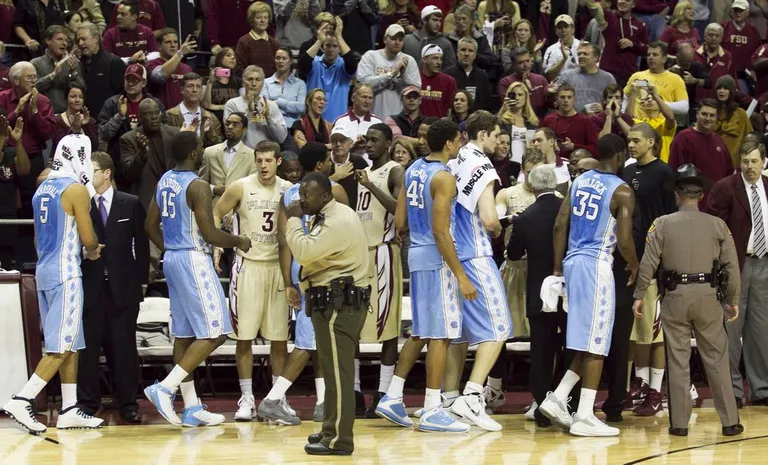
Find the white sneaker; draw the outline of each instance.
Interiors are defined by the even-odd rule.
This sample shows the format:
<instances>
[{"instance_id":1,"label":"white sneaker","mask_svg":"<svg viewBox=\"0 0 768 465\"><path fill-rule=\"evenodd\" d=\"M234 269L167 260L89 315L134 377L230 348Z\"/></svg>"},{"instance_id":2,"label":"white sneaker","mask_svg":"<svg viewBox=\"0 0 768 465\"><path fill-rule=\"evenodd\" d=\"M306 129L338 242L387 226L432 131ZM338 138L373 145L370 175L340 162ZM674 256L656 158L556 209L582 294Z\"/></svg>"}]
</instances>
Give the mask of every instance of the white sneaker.
<instances>
[{"instance_id":1,"label":"white sneaker","mask_svg":"<svg viewBox=\"0 0 768 465\"><path fill-rule=\"evenodd\" d=\"M297 416L295 410L291 408L291 407L288 402L286 396L282 396L284 397L280 400L283 406L288 413L293 416Z\"/></svg>"},{"instance_id":2,"label":"white sneaker","mask_svg":"<svg viewBox=\"0 0 768 465\"><path fill-rule=\"evenodd\" d=\"M492 409L501 408L505 403L504 391L495 389L489 385L485 385L483 393L486 405Z\"/></svg>"},{"instance_id":3,"label":"white sneaker","mask_svg":"<svg viewBox=\"0 0 768 465\"><path fill-rule=\"evenodd\" d=\"M471 429L469 425L456 420L453 416L447 414L442 406L438 404L438 406L425 412L419 423L417 429L426 432L467 432Z\"/></svg>"},{"instance_id":4,"label":"white sneaker","mask_svg":"<svg viewBox=\"0 0 768 465\"><path fill-rule=\"evenodd\" d=\"M202 404L199 404L183 410L182 421L182 426L188 427L209 426L215 426L225 422L225 416L220 414L213 413L208 411L206 406Z\"/></svg>"},{"instance_id":5,"label":"white sneaker","mask_svg":"<svg viewBox=\"0 0 768 465\"><path fill-rule=\"evenodd\" d=\"M32 400L16 396L12 396L10 400L3 406L3 410L14 420L30 432L30 433L37 434L45 432L47 428L45 424L38 422L36 418Z\"/></svg>"},{"instance_id":6,"label":"white sneaker","mask_svg":"<svg viewBox=\"0 0 768 465\"><path fill-rule=\"evenodd\" d=\"M234 416L235 421L251 421L256 414L256 408L254 396L251 394L242 395L238 402L238 409Z\"/></svg>"},{"instance_id":7,"label":"white sneaker","mask_svg":"<svg viewBox=\"0 0 768 465\"><path fill-rule=\"evenodd\" d=\"M499 423L492 419L485 411L485 405L483 396L479 394L469 394L457 398L450 408L450 411L462 419L488 431L501 431L502 427Z\"/></svg>"},{"instance_id":8,"label":"white sneaker","mask_svg":"<svg viewBox=\"0 0 768 465\"><path fill-rule=\"evenodd\" d=\"M543 403L538 407L539 411L561 428L566 431L570 430L573 420L571 416L568 412L568 401L561 401L555 396L553 392L548 392L547 396Z\"/></svg>"},{"instance_id":9,"label":"white sneaker","mask_svg":"<svg viewBox=\"0 0 768 465\"><path fill-rule=\"evenodd\" d=\"M100 428L105 424L104 420L91 416L85 413L77 406L72 406L60 412L58 418L56 425L57 429L93 429Z\"/></svg>"},{"instance_id":10,"label":"white sneaker","mask_svg":"<svg viewBox=\"0 0 768 465\"><path fill-rule=\"evenodd\" d=\"M447 414L451 415L450 409L453 404L458 397L454 397L448 398L441 394L442 401L442 405ZM416 418L421 418L424 412L424 408L420 408L413 412L412 416Z\"/></svg>"},{"instance_id":11,"label":"white sneaker","mask_svg":"<svg viewBox=\"0 0 768 465\"><path fill-rule=\"evenodd\" d=\"M589 437L601 437L618 436L620 432L619 428L612 427L607 425L600 420L592 413L583 417L579 416L577 412L573 417L572 424L569 431L571 435Z\"/></svg>"},{"instance_id":12,"label":"white sneaker","mask_svg":"<svg viewBox=\"0 0 768 465\"><path fill-rule=\"evenodd\" d=\"M525 420L528 421L535 421L535 412L538 407L538 403L534 400L533 402L525 413Z\"/></svg>"}]
</instances>

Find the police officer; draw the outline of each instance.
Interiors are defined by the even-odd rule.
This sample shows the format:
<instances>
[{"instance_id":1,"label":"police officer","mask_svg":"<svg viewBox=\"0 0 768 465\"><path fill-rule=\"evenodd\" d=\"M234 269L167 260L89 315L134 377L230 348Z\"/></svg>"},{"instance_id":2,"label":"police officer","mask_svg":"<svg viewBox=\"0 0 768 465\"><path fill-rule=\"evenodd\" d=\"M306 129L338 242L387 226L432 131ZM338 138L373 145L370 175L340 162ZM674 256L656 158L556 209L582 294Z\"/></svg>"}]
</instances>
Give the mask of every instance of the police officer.
<instances>
[{"instance_id":1,"label":"police officer","mask_svg":"<svg viewBox=\"0 0 768 465\"><path fill-rule=\"evenodd\" d=\"M723 436L739 435L745 430L740 423L731 381L728 354L728 341L723 322L723 307L717 300L718 284L725 304L727 323L737 319L740 278L735 246L729 230L722 220L699 211L698 204L711 184L692 163L678 167L675 181L676 199L680 211L656 219L649 229L634 296L633 310L637 318L653 318L655 308L643 308L643 299L661 259L665 267L662 287L666 284L666 293L661 304L661 322L664 333L668 366L667 387L670 422L669 434L686 437L691 411L689 359L690 361L690 335L693 330L712 390L715 406L721 420Z\"/></svg>"},{"instance_id":2,"label":"police officer","mask_svg":"<svg viewBox=\"0 0 768 465\"><path fill-rule=\"evenodd\" d=\"M360 332L364 323L370 297L367 238L357 214L350 208L335 201L332 193L330 180L322 173L314 172L305 176L300 187L300 202L287 208L286 241L296 261L301 265L300 280L315 331L318 351L326 385L325 410L322 431L309 436L305 451L311 455L350 455L353 451L353 425L355 417L354 360ZM304 214L314 216L305 234L301 219Z\"/></svg>"}]
</instances>

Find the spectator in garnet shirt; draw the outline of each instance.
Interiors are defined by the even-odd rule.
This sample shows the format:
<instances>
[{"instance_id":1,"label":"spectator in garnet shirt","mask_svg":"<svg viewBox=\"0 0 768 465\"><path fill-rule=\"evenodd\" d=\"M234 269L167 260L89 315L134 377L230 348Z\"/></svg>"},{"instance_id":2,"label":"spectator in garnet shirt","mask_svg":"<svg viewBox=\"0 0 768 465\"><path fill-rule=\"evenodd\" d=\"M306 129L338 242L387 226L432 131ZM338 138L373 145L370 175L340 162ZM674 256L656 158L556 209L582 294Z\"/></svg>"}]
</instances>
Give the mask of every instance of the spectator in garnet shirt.
<instances>
[{"instance_id":1,"label":"spectator in garnet shirt","mask_svg":"<svg viewBox=\"0 0 768 465\"><path fill-rule=\"evenodd\" d=\"M701 102L696 117L696 122L693 127L682 131L675 137L671 145L669 163L670 167L674 170L686 163L693 163L702 171L703 175L714 182L733 174L734 168L726 144L720 136L713 132L717 121L717 101L710 99L706 99ZM703 201L699 203L699 209L706 212L708 190L704 195Z\"/></svg>"},{"instance_id":2,"label":"spectator in garnet shirt","mask_svg":"<svg viewBox=\"0 0 768 465\"><path fill-rule=\"evenodd\" d=\"M441 72L443 60L443 51L441 47L434 44L429 44L424 47L421 52L421 65L422 101L420 109L424 116L441 118L447 116L453 102L453 97L457 89L456 81L453 77Z\"/></svg>"},{"instance_id":3,"label":"spectator in garnet shirt","mask_svg":"<svg viewBox=\"0 0 768 465\"><path fill-rule=\"evenodd\" d=\"M252 30L240 38L235 49L237 63L235 70L236 74L241 75L244 69L250 65L256 65L263 69L267 77L275 74L275 66L274 57L280 46L279 42L268 34L267 30L272 16L272 8L265 3L255 2L247 9L247 18Z\"/></svg>"},{"instance_id":4,"label":"spectator in garnet shirt","mask_svg":"<svg viewBox=\"0 0 768 465\"><path fill-rule=\"evenodd\" d=\"M162 101L166 108L173 108L182 101L181 82L184 75L192 72L192 67L182 62L183 58L196 49L197 45L193 36L186 40L179 49L179 38L177 32L171 28L165 28L161 31L160 40L160 56L148 62L146 68L148 75L150 93Z\"/></svg>"},{"instance_id":5,"label":"spectator in garnet shirt","mask_svg":"<svg viewBox=\"0 0 768 465\"><path fill-rule=\"evenodd\" d=\"M13 2L9 0L0 2L0 42L4 43L10 43L14 38L14 29L13 25L15 16L15 6Z\"/></svg>"},{"instance_id":6,"label":"spectator in garnet shirt","mask_svg":"<svg viewBox=\"0 0 768 465\"><path fill-rule=\"evenodd\" d=\"M709 77L712 82L716 82L722 76L729 75L736 79L736 74L733 62L732 55L721 46L723 35L723 27L716 23L712 23L706 26L705 33L705 43L697 49L695 57L696 61L705 65L708 69ZM697 91L696 99L700 101L706 98L716 98L716 91L714 88L706 89L700 86Z\"/></svg>"},{"instance_id":7,"label":"spectator in garnet shirt","mask_svg":"<svg viewBox=\"0 0 768 465\"><path fill-rule=\"evenodd\" d=\"M672 55L676 54L679 43L684 42L690 42L694 47L698 47L700 43L700 38L698 30L694 26L694 22L695 12L693 4L688 0L684 0L676 4L673 15L668 27L663 32L659 40L667 45L668 53Z\"/></svg>"},{"instance_id":8,"label":"spectator in garnet shirt","mask_svg":"<svg viewBox=\"0 0 768 465\"><path fill-rule=\"evenodd\" d=\"M746 20L749 16L749 4L747 0L734 0L731 11L732 20L722 23L723 31L722 47L732 54L734 68L737 73L739 87L742 92L750 94L753 89L748 75L753 74L752 68L752 57L755 51L760 47L762 40L759 31Z\"/></svg>"},{"instance_id":9,"label":"spectator in garnet shirt","mask_svg":"<svg viewBox=\"0 0 768 465\"><path fill-rule=\"evenodd\" d=\"M601 31L605 42L600 61L600 69L610 73L614 76L619 86L623 87L633 73L638 71L638 58L646 56L649 39L648 32L644 23L631 15L635 0L617 0L617 11L605 11L605 28Z\"/></svg>"},{"instance_id":10,"label":"spectator in garnet shirt","mask_svg":"<svg viewBox=\"0 0 768 465\"><path fill-rule=\"evenodd\" d=\"M645 24L649 32L649 41L658 41L666 26L666 22L665 17L670 13L671 9L669 0L636 0L636 4L634 8L635 16Z\"/></svg>"},{"instance_id":11,"label":"spectator in garnet shirt","mask_svg":"<svg viewBox=\"0 0 768 465\"><path fill-rule=\"evenodd\" d=\"M138 23L139 9L136 4L124 1L117 7L117 25L109 29L104 33L103 42L103 49L122 58L125 63L143 63L155 57L148 57L148 54L159 51L153 31L149 28Z\"/></svg>"},{"instance_id":12,"label":"spectator in garnet shirt","mask_svg":"<svg viewBox=\"0 0 768 465\"><path fill-rule=\"evenodd\" d=\"M575 89L569 85L561 85L557 92L557 111L546 116L540 126L551 128L556 134L560 148L559 157L569 158L571 153L576 149L580 148L596 154L597 132L594 124L588 116L575 110Z\"/></svg>"},{"instance_id":13,"label":"spectator in garnet shirt","mask_svg":"<svg viewBox=\"0 0 768 465\"><path fill-rule=\"evenodd\" d=\"M543 75L537 74L532 72L534 62L534 58L528 49L523 47L518 47L511 50L510 57L511 69L512 73L500 80L497 86L497 93L503 105L509 86L515 82L521 81L525 83L530 95L530 103L534 111L539 118L543 118L546 114L549 106L548 101L548 88L549 84L547 80Z\"/></svg>"},{"instance_id":14,"label":"spectator in garnet shirt","mask_svg":"<svg viewBox=\"0 0 768 465\"><path fill-rule=\"evenodd\" d=\"M139 10L138 17L138 23L151 29L155 33L156 39L160 39L159 32L166 27L166 21L162 9L156 0L128 0L137 5ZM117 17L118 9L113 9L109 25L109 29L118 24Z\"/></svg>"},{"instance_id":15,"label":"spectator in garnet shirt","mask_svg":"<svg viewBox=\"0 0 768 465\"><path fill-rule=\"evenodd\" d=\"M218 53L222 47L235 47L238 41L241 37L249 32L251 28L247 20L247 11L249 7L253 2L241 0L237 1L227 0L208 0L206 10L208 34L212 49L214 55Z\"/></svg>"}]
</instances>

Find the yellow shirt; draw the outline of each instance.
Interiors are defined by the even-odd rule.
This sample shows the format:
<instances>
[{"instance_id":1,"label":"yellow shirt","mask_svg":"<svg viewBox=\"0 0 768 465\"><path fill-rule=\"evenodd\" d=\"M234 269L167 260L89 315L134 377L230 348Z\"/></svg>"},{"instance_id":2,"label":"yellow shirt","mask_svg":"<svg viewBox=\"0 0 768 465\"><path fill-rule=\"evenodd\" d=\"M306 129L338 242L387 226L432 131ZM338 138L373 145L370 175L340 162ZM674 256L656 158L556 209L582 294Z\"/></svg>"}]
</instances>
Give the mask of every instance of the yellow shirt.
<instances>
[{"instance_id":1,"label":"yellow shirt","mask_svg":"<svg viewBox=\"0 0 768 465\"><path fill-rule=\"evenodd\" d=\"M734 167L738 167L740 163L740 148L744 139L753 129L749 118L745 110L741 108L737 108L728 120L718 120L716 127L715 132L722 137L729 151L732 161Z\"/></svg>"},{"instance_id":2,"label":"yellow shirt","mask_svg":"<svg viewBox=\"0 0 768 465\"><path fill-rule=\"evenodd\" d=\"M673 139L676 133L677 127L674 122L668 129L666 126L666 119L663 114L659 114L656 118L651 119L647 118L639 119L634 119L636 125L643 122L647 123L656 131L661 135L662 146L659 158L667 164L670 154L670 147Z\"/></svg>"},{"instance_id":3,"label":"yellow shirt","mask_svg":"<svg viewBox=\"0 0 768 465\"><path fill-rule=\"evenodd\" d=\"M637 80L646 80L657 89L658 95L666 102L675 102L688 99L687 91L683 79L678 75L669 71L664 71L663 73L653 74L649 70L633 73L624 89L624 94L628 95L632 87L633 82ZM636 102L635 111L635 116L642 119L646 115L639 102Z\"/></svg>"}]
</instances>

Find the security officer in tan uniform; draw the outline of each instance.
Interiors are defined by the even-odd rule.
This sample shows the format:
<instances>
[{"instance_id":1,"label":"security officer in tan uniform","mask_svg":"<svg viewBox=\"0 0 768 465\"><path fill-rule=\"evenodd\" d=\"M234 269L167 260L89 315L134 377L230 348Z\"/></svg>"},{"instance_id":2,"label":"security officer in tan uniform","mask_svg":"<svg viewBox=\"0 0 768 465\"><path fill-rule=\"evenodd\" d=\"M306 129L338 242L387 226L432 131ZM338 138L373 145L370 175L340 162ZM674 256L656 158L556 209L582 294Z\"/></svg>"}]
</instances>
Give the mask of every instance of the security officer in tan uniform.
<instances>
[{"instance_id":1,"label":"security officer in tan uniform","mask_svg":"<svg viewBox=\"0 0 768 465\"><path fill-rule=\"evenodd\" d=\"M728 340L723 323L725 317L729 323L737 318L740 280L739 267L734 243L729 230L722 220L699 211L698 206L704 192L711 184L692 163L678 167L675 184L678 212L657 218L649 229L645 251L640 266L633 309L637 318L653 318L655 308L643 308L643 298L661 260L664 268L664 277L659 280L659 287L666 286L660 313L665 340L668 367L667 387L670 422L669 434L686 437L691 411L689 360L691 354L690 337L692 330L712 389L715 406L721 420L723 436L740 435L744 429L740 423L731 382L728 353ZM727 316L723 314L723 307L716 297L719 284Z\"/></svg>"},{"instance_id":2,"label":"security officer in tan uniform","mask_svg":"<svg viewBox=\"0 0 768 465\"><path fill-rule=\"evenodd\" d=\"M301 265L300 280L315 331L318 351L326 385L325 412L322 431L309 436L305 451L311 455L350 455L353 451L353 425L355 417L354 374L354 359L360 332L365 321L370 299L368 252L367 238L357 214L350 208L335 201L332 193L330 180L322 173L314 172L305 176L300 187L300 202L287 208L286 241L296 261ZM304 232L301 219L304 214L313 215L308 234Z\"/></svg>"}]
</instances>

